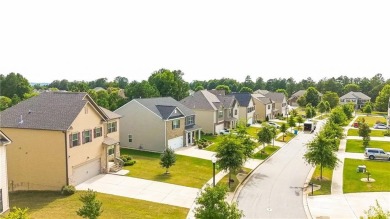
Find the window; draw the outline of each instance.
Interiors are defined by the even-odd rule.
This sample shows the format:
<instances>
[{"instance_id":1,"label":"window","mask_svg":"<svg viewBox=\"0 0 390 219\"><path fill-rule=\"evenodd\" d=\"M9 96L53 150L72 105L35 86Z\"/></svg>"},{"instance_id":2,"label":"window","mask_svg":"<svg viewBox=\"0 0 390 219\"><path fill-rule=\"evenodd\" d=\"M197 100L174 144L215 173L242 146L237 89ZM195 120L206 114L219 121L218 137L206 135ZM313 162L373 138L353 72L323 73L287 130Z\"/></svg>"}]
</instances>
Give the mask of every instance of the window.
<instances>
[{"instance_id":1,"label":"window","mask_svg":"<svg viewBox=\"0 0 390 219\"><path fill-rule=\"evenodd\" d=\"M108 123L107 127L108 133L116 132L117 130L117 122L110 122L112 123Z\"/></svg>"},{"instance_id":2,"label":"window","mask_svg":"<svg viewBox=\"0 0 390 219\"><path fill-rule=\"evenodd\" d=\"M237 115L238 111L236 108L234 111L234 115Z\"/></svg>"},{"instance_id":3,"label":"window","mask_svg":"<svg viewBox=\"0 0 390 219\"><path fill-rule=\"evenodd\" d=\"M268 109L270 109L271 105L268 105Z\"/></svg>"},{"instance_id":4,"label":"window","mask_svg":"<svg viewBox=\"0 0 390 219\"><path fill-rule=\"evenodd\" d=\"M69 135L69 137L70 147L79 146L80 144L80 134L79 132L77 133L73 133Z\"/></svg>"},{"instance_id":5,"label":"window","mask_svg":"<svg viewBox=\"0 0 390 219\"><path fill-rule=\"evenodd\" d=\"M133 140L133 139L132 135L128 135L129 142L132 142Z\"/></svg>"},{"instance_id":6,"label":"window","mask_svg":"<svg viewBox=\"0 0 390 219\"><path fill-rule=\"evenodd\" d=\"M87 131L83 131L82 135L83 139L83 144L90 142L92 142L92 130L85 130Z\"/></svg>"},{"instance_id":7,"label":"window","mask_svg":"<svg viewBox=\"0 0 390 219\"><path fill-rule=\"evenodd\" d=\"M172 129L175 129L180 128L180 121L178 118L177 120L173 120L172 123Z\"/></svg>"},{"instance_id":8,"label":"window","mask_svg":"<svg viewBox=\"0 0 390 219\"><path fill-rule=\"evenodd\" d=\"M220 110L218 112L218 118L222 118L223 116L223 112L224 111Z\"/></svg>"},{"instance_id":9,"label":"window","mask_svg":"<svg viewBox=\"0 0 390 219\"><path fill-rule=\"evenodd\" d=\"M98 127L94 129L94 138L101 137L102 135L102 127Z\"/></svg>"},{"instance_id":10,"label":"window","mask_svg":"<svg viewBox=\"0 0 390 219\"><path fill-rule=\"evenodd\" d=\"M189 116L187 117L186 118L186 124L187 126L190 125L194 124L194 116Z\"/></svg>"},{"instance_id":11,"label":"window","mask_svg":"<svg viewBox=\"0 0 390 219\"><path fill-rule=\"evenodd\" d=\"M115 153L115 149L114 146L109 146L108 149L108 155L112 155Z\"/></svg>"}]
</instances>

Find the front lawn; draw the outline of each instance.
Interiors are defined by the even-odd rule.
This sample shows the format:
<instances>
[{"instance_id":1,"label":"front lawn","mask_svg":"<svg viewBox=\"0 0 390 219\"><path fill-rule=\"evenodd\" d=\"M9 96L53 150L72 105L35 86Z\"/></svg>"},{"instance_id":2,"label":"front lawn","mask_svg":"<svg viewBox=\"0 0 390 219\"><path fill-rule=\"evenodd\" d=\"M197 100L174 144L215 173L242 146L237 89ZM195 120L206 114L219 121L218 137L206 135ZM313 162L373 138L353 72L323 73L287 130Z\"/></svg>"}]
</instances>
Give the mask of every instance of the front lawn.
<instances>
[{"instance_id":1,"label":"front lawn","mask_svg":"<svg viewBox=\"0 0 390 219\"><path fill-rule=\"evenodd\" d=\"M250 126L252 127L248 127L247 129L247 133L251 136L250 137L257 139L258 139L258 135L257 134L260 130L262 128L256 127Z\"/></svg>"},{"instance_id":2,"label":"front lawn","mask_svg":"<svg viewBox=\"0 0 390 219\"><path fill-rule=\"evenodd\" d=\"M322 187L318 190L314 191L314 195L326 195L331 194L331 185L332 181L333 169L325 168L323 168L322 175L322 181L320 178L321 174L320 173L320 167L321 166L317 165L315 171L312 176L311 181L313 183L316 185L320 185ZM311 187L309 185L308 190L312 191L311 190ZM311 195L311 192L308 194Z\"/></svg>"},{"instance_id":3,"label":"front lawn","mask_svg":"<svg viewBox=\"0 0 390 219\"><path fill-rule=\"evenodd\" d=\"M203 138L209 141L213 142L214 143L203 149L210 151L216 152L216 148L217 148L220 142L222 142L223 138L223 135L205 135L201 138Z\"/></svg>"},{"instance_id":4,"label":"front lawn","mask_svg":"<svg viewBox=\"0 0 390 219\"><path fill-rule=\"evenodd\" d=\"M283 135L276 139L278 141L285 142L289 142L293 137L294 139L295 135L291 133L288 132L286 136L284 137L284 141L283 139Z\"/></svg>"},{"instance_id":5,"label":"front lawn","mask_svg":"<svg viewBox=\"0 0 390 219\"><path fill-rule=\"evenodd\" d=\"M371 131L370 136L373 137L384 137L384 135L385 131L383 130L375 130L371 129ZM349 129L347 135L350 136L359 136L358 132L360 131L357 129Z\"/></svg>"},{"instance_id":6,"label":"front lawn","mask_svg":"<svg viewBox=\"0 0 390 219\"><path fill-rule=\"evenodd\" d=\"M375 123L376 124L378 122L386 124L386 119L383 117L366 116L359 116L356 120L356 122L362 121L364 117L365 123L366 123L370 126L368 127L373 127Z\"/></svg>"},{"instance_id":7,"label":"front lawn","mask_svg":"<svg viewBox=\"0 0 390 219\"><path fill-rule=\"evenodd\" d=\"M128 166L123 168L131 171L126 175L133 177L156 181L164 182L174 184L197 188L201 188L212 176L212 164L210 160L201 159L197 158L180 155L176 155L176 164L169 169L170 174L164 174L166 170L162 168L159 163L160 161L160 153L155 153L135 150L129 149L121 149L121 154L127 154L131 155L136 162L135 166Z\"/></svg>"},{"instance_id":8,"label":"front lawn","mask_svg":"<svg viewBox=\"0 0 390 219\"><path fill-rule=\"evenodd\" d=\"M363 145L363 141L361 140L349 139L348 141L347 139L346 152L361 153L363 153L365 148L361 145ZM384 150L385 151L390 151L390 142L382 141L370 141L369 143L371 148L380 148Z\"/></svg>"},{"instance_id":9,"label":"front lawn","mask_svg":"<svg viewBox=\"0 0 390 219\"><path fill-rule=\"evenodd\" d=\"M269 145L265 147L264 150L265 153L261 153L261 150L257 152L257 153L252 156L252 158L257 159L263 160L270 156L271 155L275 152L281 148L277 146L275 146Z\"/></svg>"},{"instance_id":10,"label":"front lawn","mask_svg":"<svg viewBox=\"0 0 390 219\"><path fill-rule=\"evenodd\" d=\"M240 172L238 173L241 173L241 177L236 178L238 174L231 173L231 179L234 180L234 181L230 183L230 187L229 191L232 192L234 192L236 188L243 179L242 177L246 177L251 170L252 169L246 168L242 168ZM223 185L229 188L229 174L227 174L216 184L219 185Z\"/></svg>"},{"instance_id":11,"label":"front lawn","mask_svg":"<svg viewBox=\"0 0 390 219\"><path fill-rule=\"evenodd\" d=\"M386 161L370 160L366 160L348 159L348 158L344 160L343 189L344 193L370 192L390 192L390 185L389 181L390 177L390 162ZM367 178L367 173L358 173L356 170L359 165L365 165L370 174L371 172L370 178L375 179L375 182L368 183L360 181L363 178Z\"/></svg>"},{"instance_id":12,"label":"front lawn","mask_svg":"<svg viewBox=\"0 0 390 219\"><path fill-rule=\"evenodd\" d=\"M28 191L26 192L18 192L10 193L10 204L11 208L15 206L21 208L29 208L28 215L32 218L52 219L53 218L82 218L76 215L76 211L82 206L82 202L78 200L81 192L77 192L73 195L69 196L64 196L59 193L61 192L41 191ZM178 207L162 204L146 201L99 193L98 193L96 198L102 202L103 213L102 213L101 218L170 218L185 218L188 212L187 208Z\"/></svg>"}]
</instances>

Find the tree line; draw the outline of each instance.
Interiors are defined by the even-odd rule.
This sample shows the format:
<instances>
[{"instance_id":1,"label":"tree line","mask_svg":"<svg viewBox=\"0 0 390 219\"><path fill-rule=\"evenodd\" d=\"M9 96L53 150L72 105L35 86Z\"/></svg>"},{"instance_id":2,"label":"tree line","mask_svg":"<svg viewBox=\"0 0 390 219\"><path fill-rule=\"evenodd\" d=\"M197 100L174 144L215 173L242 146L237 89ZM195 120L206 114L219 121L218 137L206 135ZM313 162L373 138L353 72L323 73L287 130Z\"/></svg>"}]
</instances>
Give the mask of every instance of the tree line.
<instances>
[{"instance_id":1,"label":"tree line","mask_svg":"<svg viewBox=\"0 0 390 219\"><path fill-rule=\"evenodd\" d=\"M265 80L261 76L253 80L248 74L242 82L229 78L214 79L206 81L195 80L191 82L186 82L183 78L184 73L178 70L161 69L152 73L147 80L137 81L136 80L130 81L127 77L117 76L112 82L105 78L101 78L91 81L68 81L67 79L55 80L46 85L36 84L31 86L27 79L18 73L11 73L5 76L0 73L0 110L7 108L21 101L37 94L34 90L60 90L76 92L89 92L96 102L100 102L103 107L114 110L129 101L136 98L140 98L161 97L170 96L177 100L180 100L189 95L189 90L197 91L203 89L224 89L227 93L234 92L247 92L251 93L257 89L284 93L288 98L297 91L314 88L319 92L324 94L331 106L338 102L337 98L351 91L359 91L371 97L371 102L375 102L379 98L380 103L375 106L379 111L384 111L387 106L388 99L390 95L390 88L385 88L386 85L390 85L390 79L386 79L379 73L370 78L365 77L361 78L356 78L343 76L328 78L324 78L316 82L310 77L297 81L291 77L287 79L283 78L276 78ZM320 101L310 100L300 104L304 106L311 101L313 106L317 106ZM122 89L127 99L118 98L118 94ZM106 90L94 93L90 90L100 87Z\"/></svg>"}]
</instances>

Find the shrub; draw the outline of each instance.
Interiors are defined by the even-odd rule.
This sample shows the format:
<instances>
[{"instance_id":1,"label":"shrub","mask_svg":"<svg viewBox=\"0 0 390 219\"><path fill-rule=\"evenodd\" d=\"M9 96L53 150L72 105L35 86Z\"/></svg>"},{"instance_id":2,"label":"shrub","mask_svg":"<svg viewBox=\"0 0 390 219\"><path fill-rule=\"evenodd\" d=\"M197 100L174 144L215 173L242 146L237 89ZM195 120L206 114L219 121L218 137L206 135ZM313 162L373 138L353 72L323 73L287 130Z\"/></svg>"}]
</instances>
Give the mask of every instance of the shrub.
<instances>
[{"instance_id":1,"label":"shrub","mask_svg":"<svg viewBox=\"0 0 390 219\"><path fill-rule=\"evenodd\" d=\"M72 195L74 194L76 190L74 186L72 185L66 185L62 187L61 192L62 195L66 195L67 196Z\"/></svg>"},{"instance_id":2,"label":"shrub","mask_svg":"<svg viewBox=\"0 0 390 219\"><path fill-rule=\"evenodd\" d=\"M390 130L388 130L384 132L384 136L390 136Z\"/></svg>"},{"instance_id":3,"label":"shrub","mask_svg":"<svg viewBox=\"0 0 390 219\"><path fill-rule=\"evenodd\" d=\"M131 166L135 164L136 162L137 161L133 160L131 156L127 154L123 154L125 155L121 155L120 158L120 159L124 161L124 166Z\"/></svg>"}]
</instances>

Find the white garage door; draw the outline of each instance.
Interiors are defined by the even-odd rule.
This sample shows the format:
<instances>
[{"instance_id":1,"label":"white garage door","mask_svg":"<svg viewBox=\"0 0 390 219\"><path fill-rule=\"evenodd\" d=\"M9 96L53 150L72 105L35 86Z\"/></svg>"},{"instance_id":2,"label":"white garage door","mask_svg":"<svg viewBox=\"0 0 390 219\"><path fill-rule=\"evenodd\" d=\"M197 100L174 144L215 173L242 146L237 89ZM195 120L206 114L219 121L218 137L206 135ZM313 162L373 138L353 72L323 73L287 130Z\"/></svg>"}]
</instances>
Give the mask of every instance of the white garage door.
<instances>
[{"instance_id":1,"label":"white garage door","mask_svg":"<svg viewBox=\"0 0 390 219\"><path fill-rule=\"evenodd\" d=\"M216 130L216 134L219 134L221 130L225 129L224 128L224 124L223 123L215 126L217 127L215 128Z\"/></svg>"},{"instance_id":2,"label":"white garage door","mask_svg":"<svg viewBox=\"0 0 390 219\"><path fill-rule=\"evenodd\" d=\"M73 178L75 182L75 185L77 185L99 174L100 174L100 159L97 159L75 168L73 168Z\"/></svg>"},{"instance_id":3,"label":"white garage door","mask_svg":"<svg viewBox=\"0 0 390 219\"><path fill-rule=\"evenodd\" d=\"M253 124L253 118L250 118L247 120L247 124Z\"/></svg>"},{"instance_id":4,"label":"white garage door","mask_svg":"<svg viewBox=\"0 0 390 219\"><path fill-rule=\"evenodd\" d=\"M173 139L168 140L168 147L170 147L172 149L176 149L182 147L183 147L183 136L178 137Z\"/></svg>"}]
</instances>

